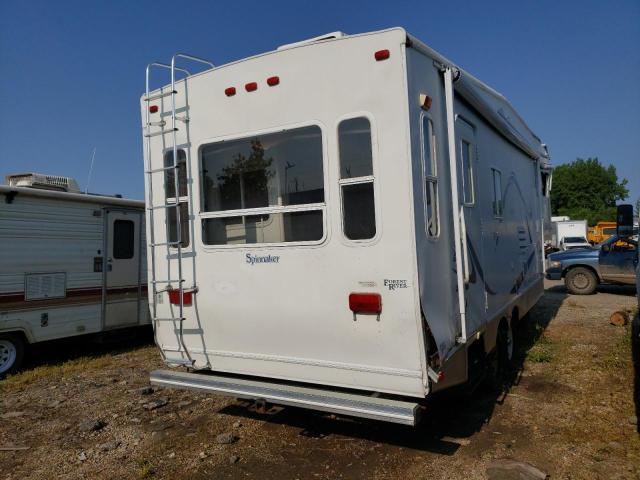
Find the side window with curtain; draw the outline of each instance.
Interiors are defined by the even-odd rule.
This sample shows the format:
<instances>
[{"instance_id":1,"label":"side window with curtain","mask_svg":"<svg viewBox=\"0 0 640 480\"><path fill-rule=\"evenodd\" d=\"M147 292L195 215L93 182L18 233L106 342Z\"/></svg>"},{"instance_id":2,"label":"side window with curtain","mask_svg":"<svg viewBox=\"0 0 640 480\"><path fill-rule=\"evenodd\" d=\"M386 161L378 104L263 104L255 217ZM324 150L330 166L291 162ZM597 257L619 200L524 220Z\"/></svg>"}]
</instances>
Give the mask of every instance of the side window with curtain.
<instances>
[{"instance_id":1,"label":"side window with curtain","mask_svg":"<svg viewBox=\"0 0 640 480\"><path fill-rule=\"evenodd\" d=\"M343 230L345 237L351 240L365 240L373 238L376 232L374 180L373 170L371 128L369 120L363 116L351 119L343 120L338 127L339 154L340 160L340 187L342 200Z\"/></svg>"},{"instance_id":2,"label":"side window with curtain","mask_svg":"<svg viewBox=\"0 0 640 480\"><path fill-rule=\"evenodd\" d=\"M422 140L422 156L424 180L423 186L424 192L426 232L429 237L439 237L439 212L438 189L438 179L435 137L432 120L425 115L422 118L422 128L421 132Z\"/></svg>"}]
</instances>

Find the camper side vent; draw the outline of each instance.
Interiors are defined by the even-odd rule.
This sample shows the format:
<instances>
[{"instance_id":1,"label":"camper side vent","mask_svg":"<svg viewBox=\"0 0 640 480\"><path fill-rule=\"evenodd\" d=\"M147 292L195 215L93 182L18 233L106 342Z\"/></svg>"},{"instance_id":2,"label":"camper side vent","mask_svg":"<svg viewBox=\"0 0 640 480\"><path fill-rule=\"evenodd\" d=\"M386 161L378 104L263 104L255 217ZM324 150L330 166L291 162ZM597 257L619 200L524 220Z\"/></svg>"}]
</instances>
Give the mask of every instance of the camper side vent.
<instances>
[{"instance_id":1,"label":"camper side vent","mask_svg":"<svg viewBox=\"0 0 640 480\"><path fill-rule=\"evenodd\" d=\"M77 183L73 178L53 175L47 175L35 173L25 173L21 174L17 174L6 176L6 183L8 186L19 187L26 187L69 192L80 192L80 189Z\"/></svg>"}]
</instances>

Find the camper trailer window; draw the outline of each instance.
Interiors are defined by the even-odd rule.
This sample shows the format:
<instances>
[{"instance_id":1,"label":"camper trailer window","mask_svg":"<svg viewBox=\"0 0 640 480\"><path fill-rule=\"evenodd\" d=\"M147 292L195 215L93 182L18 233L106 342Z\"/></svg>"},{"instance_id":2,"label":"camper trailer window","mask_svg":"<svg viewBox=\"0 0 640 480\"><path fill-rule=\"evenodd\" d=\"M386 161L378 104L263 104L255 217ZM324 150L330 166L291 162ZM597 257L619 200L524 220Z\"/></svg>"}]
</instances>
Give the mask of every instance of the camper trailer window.
<instances>
[{"instance_id":1,"label":"camper trailer window","mask_svg":"<svg viewBox=\"0 0 640 480\"><path fill-rule=\"evenodd\" d=\"M439 234L439 217L438 186L435 141L433 126L430 118L424 115L422 119L422 157L424 173L424 184L425 188L424 192L425 200L425 217L427 234L431 237L437 237Z\"/></svg>"},{"instance_id":2,"label":"camper trailer window","mask_svg":"<svg viewBox=\"0 0 640 480\"><path fill-rule=\"evenodd\" d=\"M493 211L493 215L496 217L502 217L503 213L502 187L501 176L501 171L496 169L492 169L493 193L493 201L492 205Z\"/></svg>"},{"instance_id":3,"label":"camper trailer window","mask_svg":"<svg viewBox=\"0 0 640 480\"><path fill-rule=\"evenodd\" d=\"M321 130L316 125L206 145L201 150L201 159L203 194L203 211L210 212L319 203L324 202L323 156Z\"/></svg>"},{"instance_id":4,"label":"camper trailer window","mask_svg":"<svg viewBox=\"0 0 640 480\"><path fill-rule=\"evenodd\" d=\"M187 190L186 154L184 150L177 149L178 181L179 196L184 197L188 195ZM167 198L175 198L175 171L171 169L166 171L165 172L165 192ZM164 158L164 166L169 167L174 165L173 150L165 151Z\"/></svg>"},{"instance_id":5,"label":"camper trailer window","mask_svg":"<svg viewBox=\"0 0 640 480\"><path fill-rule=\"evenodd\" d=\"M113 228L113 257L116 259L131 259L134 255L134 222L130 220L115 220Z\"/></svg>"},{"instance_id":6,"label":"camper trailer window","mask_svg":"<svg viewBox=\"0 0 640 480\"><path fill-rule=\"evenodd\" d=\"M190 242L189 227L189 221L188 202L180 202L180 246L184 248L188 247ZM170 242L178 242L177 232L176 211L176 207L167 209L167 218L168 240Z\"/></svg>"},{"instance_id":7,"label":"camper trailer window","mask_svg":"<svg viewBox=\"0 0 640 480\"><path fill-rule=\"evenodd\" d=\"M461 158L461 164L463 189L463 202L467 205L472 205L474 202L473 177L473 145L465 140L461 140L461 149L462 153Z\"/></svg>"},{"instance_id":8,"label":"camper trailer window","mask_svg":"<svg viewBox=\"0 0 640 480\"><path fill-rule=\"evenodd\" d=\"M252 215L216 218L208 218L203 220L203 242L207 245L233 245L271 243L320 241L323 236L323 210L310 210L311 211L277 213L266 215Z\"/></svg>"},{"instance_id":9,"label":"camper trailer window","mask_svg":"<svg viewBox=\"0 0 640 480\"><path fill-rule=\"evenodd\" d=\"M373 168L371 130L370 121L364 117L358 117L341 121L338 127L339 145L340 179L342 197L343 223L343 230L346 237L351 240L366 240L374 237L376 233Z\"/></svg>"}]
</instances>

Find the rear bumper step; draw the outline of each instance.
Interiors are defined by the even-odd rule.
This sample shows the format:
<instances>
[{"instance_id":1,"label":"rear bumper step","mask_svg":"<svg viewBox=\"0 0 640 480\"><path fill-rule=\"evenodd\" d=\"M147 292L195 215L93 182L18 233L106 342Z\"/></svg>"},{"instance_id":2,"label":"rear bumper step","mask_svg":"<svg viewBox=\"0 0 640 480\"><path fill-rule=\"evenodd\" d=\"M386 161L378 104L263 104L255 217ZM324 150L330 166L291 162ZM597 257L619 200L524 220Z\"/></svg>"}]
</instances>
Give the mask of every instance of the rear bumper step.
<instances>
[{"instance_id":1,"label":"rear bumper step","mask_svg":"<svg viewBox=\"0 0 640 480\"><path fill-rule=\"evenodd\" d=\"M155 370L150 375L151 384L163 387L186 389L222 394L239 398L263 400L272 403L298 407L344 415L366 418L414 426L418 422L419 405L413 402L375 397L366 394L350 393L325 389L271 382L267 381L232 377L203 373L192 373L164 370Z\"/></svg>"}]
</instances>

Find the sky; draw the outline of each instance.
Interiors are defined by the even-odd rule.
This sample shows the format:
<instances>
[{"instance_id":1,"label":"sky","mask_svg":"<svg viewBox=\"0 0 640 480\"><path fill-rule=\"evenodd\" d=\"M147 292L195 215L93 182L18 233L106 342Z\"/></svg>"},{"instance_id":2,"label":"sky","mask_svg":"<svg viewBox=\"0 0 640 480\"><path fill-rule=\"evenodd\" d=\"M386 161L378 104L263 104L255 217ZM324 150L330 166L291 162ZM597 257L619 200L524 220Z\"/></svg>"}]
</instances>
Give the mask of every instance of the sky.
<instances>
[{"instance_id":1,"label":"sky","mask_svg":"<svg viewBox=\"0 0 640 480\"><path fill-rule=\"evenodd\" d=\"M280 45L334 31L358 33L396 26L402 27L509 98L531 128L549 147L554 165L588 157L598 157L602 163L615 165L619 176L629 179L630 202L640 197L640 0L595 0L413 1L261 1L222 2L206 1L144 1L0 0L0 175L29 171L75 177L83 190L86 186L92 149L97 149L89 191L142 199L144 194L141 123L138 102L144 88L144 67L151 61L168 61L175 52L186 52L213 60L216 65L274 49Z\"/></svg>"}]
</instances>

